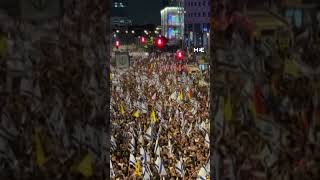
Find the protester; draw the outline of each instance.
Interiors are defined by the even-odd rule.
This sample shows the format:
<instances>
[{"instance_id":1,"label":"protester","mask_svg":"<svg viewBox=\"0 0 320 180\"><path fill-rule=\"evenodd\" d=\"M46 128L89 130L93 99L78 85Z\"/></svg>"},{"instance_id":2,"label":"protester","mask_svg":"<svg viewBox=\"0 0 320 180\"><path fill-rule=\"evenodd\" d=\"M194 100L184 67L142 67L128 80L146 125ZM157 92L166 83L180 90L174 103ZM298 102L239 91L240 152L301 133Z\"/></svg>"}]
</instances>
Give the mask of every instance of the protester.
<instances>
[{"instance_id":1,"label":"protester","mask_svg":"<svg viewBox=\"0 0 320 180\"><path fill-rule=\"evenodd\" d=\"M200 177L209 178L209 143L208 86L203 87L199 84L199 80L208 79L208 73L201 74L199 79L194 75L177 68L177 63L173 56L164 53L159 55L152 55L148 58L137 57L131 60L130 68L128 70L115 68L112 72L112 93L111 108L112 136L111 143L113 147L111 154L111 160L114 174L113 179L121 179L135 177L139 179L152 179L163 178L168 179L180 177L187 179ZM199 173L204 166L205 172ZM136 165L140 164L140 170Z\"/></svg>"}]
</instances>

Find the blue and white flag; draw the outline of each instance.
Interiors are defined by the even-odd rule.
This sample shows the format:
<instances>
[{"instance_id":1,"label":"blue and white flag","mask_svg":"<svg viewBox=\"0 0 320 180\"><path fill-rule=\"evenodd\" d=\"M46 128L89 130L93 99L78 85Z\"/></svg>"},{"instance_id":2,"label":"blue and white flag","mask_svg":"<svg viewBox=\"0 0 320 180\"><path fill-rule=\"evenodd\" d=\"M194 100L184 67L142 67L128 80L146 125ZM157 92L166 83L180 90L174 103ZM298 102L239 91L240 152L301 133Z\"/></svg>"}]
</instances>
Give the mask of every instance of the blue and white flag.
<instances>
[{"instance_id":1,"label":"blue and white flag","mask_svg":"<svg viewBox=\"0 0 320 180\"><path fill-rule=\"evenodd\" d=\"M179 174L180 174L181 177L184 177L185 173L184 167L182 161L182 159L181 159L176 163L176 167L174 168L176 168L176 172Z\"/></svg>"},{"instance_id":2,"label":"blue and white flag","mask_svg":"<svg viewBox=\"0 0 320 180\"><path fill-rule=\"evenodd\" d=\"M152 139L152 131L153 127L151 126L150 125L146 132L145 137L148 141L151 141Z\"/></svg>"},{"instance_id":3,"label":"blue and white flag","mask_svg":"<svg viewBox=\"0 0 320 180\"><path fill-rule=\"evenodd\" d=\"M155 162L155 166L160 176L164 176L167 175L163 162L161 158L162 157L157 157L156 161Z\"/></svg>"},{"instance_id":4,"label":"blue and white flag","mask_svg":"<svg viewBox=\"0 0 320 180\"><path fill-rule=\"evenodd\" d=\"M151 178L153 175L150 168L149 164L143 164L142 173L143 175L143 179L146 180L151 180Z\"/></svg>"},{"instance_id":5,"label":"blue and white flag","mask_svg":"<svg viewBox=\"0 0 320 180\"><path fill-rule=\"evenodd\" d=\"M134 137L132 137L129 144L130 148L130 152L134 152L135 150L135 145L136 145Z\"/></svg>"},{"instance_id":6,"label":"blue and white flag","mask_svg":"<svg viewBox=\"0 0 320 180\"><path fill-rule=\"evenodd\" d=\"M143 159L142 163L145 164L149 162L150 162L150 157L147 152L143 147L140 147L140 154L143 158Z\"/></svg>"},{"instance_id":7,"label":"blue and white flag","mask_svg":"<svg viewBox=\"0 0 320 180\"><path fill-rule=\"evenodd\" d=\"M205 140L205 142L206 146L210 147L210 141L208 133L206 133Z\"/></svg>"},{"instance_id":8,"label":"blue and white flag","mask_svg":"<svg viewBox=\"0 0 320 180\"><path fill-rule=\"evenodd\" d=\"M136 162L136 159L132 153L130 153L129 163L129 167L130 165L135 166Z\"/></svg>"},{"instance_id":9,"label":"blue and white flag","mask_svg":"<svg viewBox=\"0 0 320 180\"><path fill-rule=\"evenodd\" d=\"M204 167L201 167L201 168L197 176L197 180L206 180L207 178L206 179L207 173Z\"/></svg>"}]
</instances>

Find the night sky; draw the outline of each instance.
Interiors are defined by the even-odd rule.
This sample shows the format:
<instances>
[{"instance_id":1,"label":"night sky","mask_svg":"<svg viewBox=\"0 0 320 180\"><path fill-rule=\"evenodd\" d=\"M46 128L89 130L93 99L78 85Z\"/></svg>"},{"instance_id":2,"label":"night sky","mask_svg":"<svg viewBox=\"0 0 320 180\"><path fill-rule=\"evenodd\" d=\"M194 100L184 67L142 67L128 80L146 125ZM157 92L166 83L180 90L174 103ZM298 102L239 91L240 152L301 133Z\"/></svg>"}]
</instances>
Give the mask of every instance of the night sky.
<instances>
[{"instance_id":1,"label":"night sky","mask_svg":"<svg viewBox=\"0 0 320 180\"><path fill-rule=\"evenodd\" d=\"M141 24L156 24L160 25L160 21L161 19L160 15L160 11L163 7L162 2L162 0L128 0L128 15L131 20L132 18L133 24L143 25Z\"/></svg>"}]
</instances>

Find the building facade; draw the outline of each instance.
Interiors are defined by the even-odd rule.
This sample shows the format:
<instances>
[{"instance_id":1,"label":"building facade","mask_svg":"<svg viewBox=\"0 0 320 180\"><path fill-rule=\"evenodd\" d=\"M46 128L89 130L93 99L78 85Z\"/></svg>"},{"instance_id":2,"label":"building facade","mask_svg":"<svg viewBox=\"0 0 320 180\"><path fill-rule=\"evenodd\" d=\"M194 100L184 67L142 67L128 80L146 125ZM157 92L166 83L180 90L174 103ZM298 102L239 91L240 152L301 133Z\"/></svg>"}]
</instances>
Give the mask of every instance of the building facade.
<instances>
[{"instance_id":1,"label":"building facade","mask_svg":"<svg viewBox=\"0 0 320 180\"><path fill-rule=\"evenodd\" d=\"M184 11L182 7L165 7L165 8L161 10L161 30L162 28L161 34L170 40L174 40L174 39L178 40L182 40L183 39L184 31Z\"/></svg>"},{"instance_id":2,"label":"building facade","mask_svg":"<svg viewBox=\"0 0 320 180\"><path fill-rule=\"evenodd\" d=\"M185 23L185 43L186 43L188 47L198 47L200 46L208 48L209 46L209 33L210 29L211 11L211 1L209 0L184 0L185 18L184 25Z\"/></svg>"}]
</instances>

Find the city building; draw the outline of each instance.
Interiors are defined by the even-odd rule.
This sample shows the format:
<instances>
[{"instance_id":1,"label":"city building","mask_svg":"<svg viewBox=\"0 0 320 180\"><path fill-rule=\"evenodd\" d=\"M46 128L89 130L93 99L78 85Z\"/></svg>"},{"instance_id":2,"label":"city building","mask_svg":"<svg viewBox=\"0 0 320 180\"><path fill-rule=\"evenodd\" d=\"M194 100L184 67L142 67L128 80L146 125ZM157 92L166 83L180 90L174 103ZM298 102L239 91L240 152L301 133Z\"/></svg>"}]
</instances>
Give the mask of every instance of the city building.
<instances>
[{"instance_id":1,"label":"city building","mask_svg":"<svg viewBox=\"0 0 320 180\"><path fill-rule=\"evenodd\" d=\"M161 10L161 34L170 40L181 40L183 39L184 31L184 13L183 7L165 7L165 8Z\"/></svg>"},{"instance_id":2,"label":"city building","mask_svg":"<svg viewBox=\"0 0 320 180\"><path fill-rule=\"evenodd\" d=\"M209 46L209 35L210 27L211 13L210 0L184 0L185 17L184 21L185 25L185 43L186 43L188 47L203 47L208 48Z\"/></svg>"},{"instance_id":3,"label":"city building","mask_svg":"<svg viewBox=\"0 0 320 180\"><path fill-rule=\"evenodd\" d=\"M127 11L128 13L128 4L127 0L114 0L112 1L111 18L111 22L112 28L124 28L128 26L132 25L132 19L131 21L128 17Z\"/></svg>"}]
</instances>

